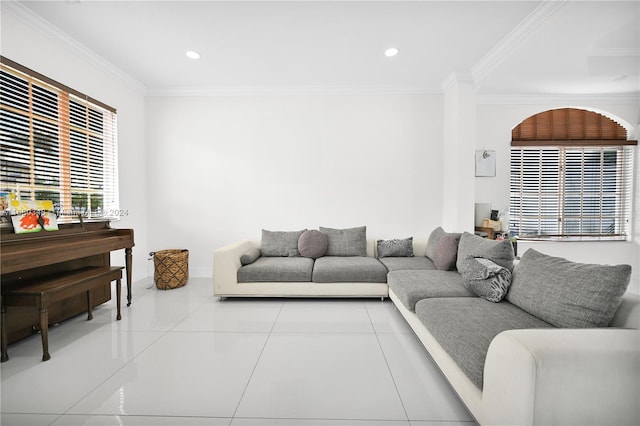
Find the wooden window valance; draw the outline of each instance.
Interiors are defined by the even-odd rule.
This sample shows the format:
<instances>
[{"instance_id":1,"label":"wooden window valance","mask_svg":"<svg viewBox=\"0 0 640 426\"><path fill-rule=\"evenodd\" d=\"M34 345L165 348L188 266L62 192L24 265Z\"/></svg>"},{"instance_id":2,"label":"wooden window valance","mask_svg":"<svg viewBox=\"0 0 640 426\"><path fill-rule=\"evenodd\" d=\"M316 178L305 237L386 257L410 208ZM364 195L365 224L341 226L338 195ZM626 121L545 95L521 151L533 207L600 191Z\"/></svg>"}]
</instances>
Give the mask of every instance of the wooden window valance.
<instances>
[{"instance_id":1,"label":"wooden window valance","mask_svg":"<svg viewBox=\"0 0 640 426\"><path fill-rule=\"evenodd\" d=\"M532 116L523 121L512 130L512 146L539 146L552 145L556 146L571 145L596 145L601 146L614 145L618 146L625 145L638 145L636 140L627 140L627 130L617 122L601 114L588 110L569 108L562 108L545 111Z\"/></svg>"}]
</instances>

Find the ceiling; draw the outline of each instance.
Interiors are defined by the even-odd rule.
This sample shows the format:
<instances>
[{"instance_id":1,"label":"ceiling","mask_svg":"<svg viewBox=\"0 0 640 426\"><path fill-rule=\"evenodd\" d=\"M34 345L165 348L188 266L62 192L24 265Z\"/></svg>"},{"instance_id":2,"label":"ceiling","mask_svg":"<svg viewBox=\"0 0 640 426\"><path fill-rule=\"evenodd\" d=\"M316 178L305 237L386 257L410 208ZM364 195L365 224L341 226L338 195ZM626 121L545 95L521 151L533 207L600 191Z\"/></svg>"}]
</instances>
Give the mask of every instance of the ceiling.
<instances>
[{"instance_id":1,"label":"ceiling","mask_svg":"<svg viewBox=\"0 0 640 426\"><path fill-rule=\"evenodd\" d=\"M574 95L579 94L640 94L640 1L327 1L226 1L106 1L68 0L12 2L9 12L30 15L35 22L85 51L89 50L150 94L199 94L245 92L277 92L316 91L320 93L355 91L382 93L441 93L449 76L473 80L480 94ZM384 56L384 50L396 46L400 54L391 58ZM195 50L201 54L199 61L185 57L186 50Z\"/></svg>"}]
</instances>

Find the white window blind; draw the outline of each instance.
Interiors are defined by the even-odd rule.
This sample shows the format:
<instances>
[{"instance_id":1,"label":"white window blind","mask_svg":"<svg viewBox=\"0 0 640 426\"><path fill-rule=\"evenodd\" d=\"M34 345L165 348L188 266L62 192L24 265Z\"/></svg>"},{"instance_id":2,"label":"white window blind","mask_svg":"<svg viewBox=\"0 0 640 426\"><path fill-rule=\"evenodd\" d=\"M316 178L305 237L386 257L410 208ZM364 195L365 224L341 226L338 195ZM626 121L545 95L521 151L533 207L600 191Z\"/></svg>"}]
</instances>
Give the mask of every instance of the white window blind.
<instances>
[{"instance_id":1,"label":"white window blind","mask_svg":"<svg viewBox=\"0 0 640 426\"><path fill-rule=\"evenodd\" d=\"M633 164L633 147L628 145L604 146L541 146L511 147L510 199L510 231L522 238L567 237L614 237L625 238L629 233L631 205L631 188Z\"/></svg>"},{"instance_id":2,"label":"white window blind","mask_svg":"<svg viewBox=\"0 0 640 426\"><path fill-rule=\"evenodd\" d=\"M3 57L0 72L0 145L1 149L0 190L17 193L22 199L43 200L52 200L57 211L61 214L59 221L75 220L79 214L88 219L116 219L119 215L116 125L117 121L116 110Z\"/></svg>"}]
</instances>

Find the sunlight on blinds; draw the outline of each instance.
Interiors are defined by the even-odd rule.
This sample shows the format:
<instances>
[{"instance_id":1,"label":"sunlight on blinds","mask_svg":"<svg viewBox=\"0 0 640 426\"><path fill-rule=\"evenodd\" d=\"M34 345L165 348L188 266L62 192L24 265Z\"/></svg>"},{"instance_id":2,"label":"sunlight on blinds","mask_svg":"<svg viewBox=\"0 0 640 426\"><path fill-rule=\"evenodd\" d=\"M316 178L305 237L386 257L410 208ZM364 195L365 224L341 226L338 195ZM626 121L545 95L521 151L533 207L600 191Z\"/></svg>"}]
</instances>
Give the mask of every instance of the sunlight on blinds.
<instances>
[{"instance_id":1,"label":"sunlight on blinds","mask_svg":"<svg viewBox=\"0 0 640 426\"><path fill-rule=\"evenodd\" d=\"M119 215L117 153L117 116L115 110L8 60L3 57L0 72L0 143L1 153L0 190L17 194L22 199L53 201L56 213L60 214L60 221L73 220L79 215L89 219L116 219Z\"/></svg>"}]
</instances>

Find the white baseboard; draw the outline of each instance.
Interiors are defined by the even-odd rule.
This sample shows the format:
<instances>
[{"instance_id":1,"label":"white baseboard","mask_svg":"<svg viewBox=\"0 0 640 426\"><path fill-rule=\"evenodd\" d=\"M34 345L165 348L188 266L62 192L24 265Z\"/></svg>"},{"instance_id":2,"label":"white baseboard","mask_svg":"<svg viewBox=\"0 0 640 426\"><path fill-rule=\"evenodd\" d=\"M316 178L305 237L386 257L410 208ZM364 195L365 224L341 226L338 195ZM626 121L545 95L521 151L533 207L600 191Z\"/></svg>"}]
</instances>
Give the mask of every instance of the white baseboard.
<instances>
[{"instance_id":1,"label":"white baseboard","mask_svg":"<svg viewBox=\"0 0 640 426\"><path fill-rule=\"evenodd\" d=\"M212 278L212 269L209 267L190 267L189 270L189 276L195 278Z\"/></svg>"}]
</instances>

